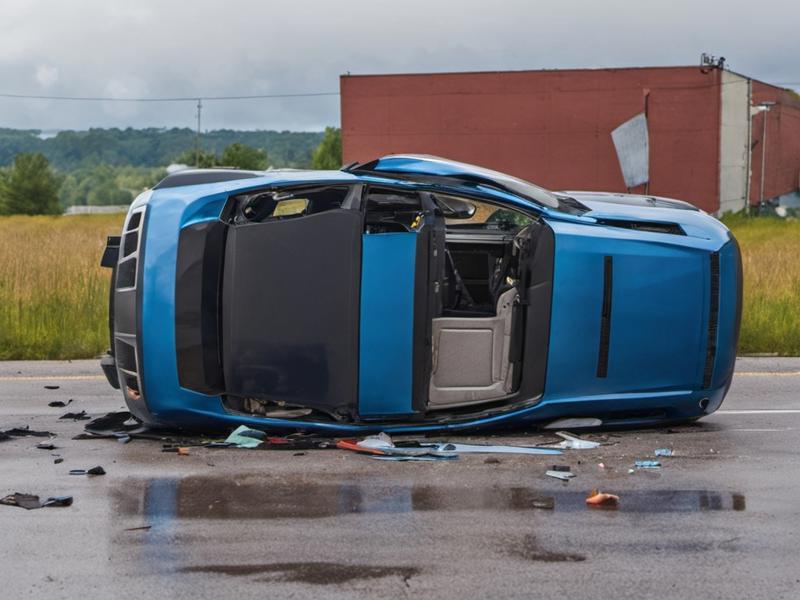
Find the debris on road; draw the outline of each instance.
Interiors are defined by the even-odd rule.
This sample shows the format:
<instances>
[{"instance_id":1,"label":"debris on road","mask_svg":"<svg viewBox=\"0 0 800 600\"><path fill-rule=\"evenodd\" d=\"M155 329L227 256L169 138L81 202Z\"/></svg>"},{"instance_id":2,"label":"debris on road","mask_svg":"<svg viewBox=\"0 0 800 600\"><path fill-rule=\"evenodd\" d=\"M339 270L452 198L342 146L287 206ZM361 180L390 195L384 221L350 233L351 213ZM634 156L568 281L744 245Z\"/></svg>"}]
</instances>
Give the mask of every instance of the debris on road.
<instances>
[{"instance_id":1,"label":"debris on road","mask_svg":"<svg viewBox=\"0 0 800 600\"><path fill-rule=\"evenodd\" d=\"M37 437L55 437L56 434L48 431L41 431L31 430L28 426L21 428L14 428L2 431L0 431L0 442L4 441L8 441L16 437L24 437L28 436Z\"/></svg>"},{"instance_id":2,"label":"debris on road","mask_svg":"<svg viewBox=\"0 0 800 600\"><path fill-rule=\"evenodd\" d=\"M594 508L617 508L619 501L619 496L613 494L602 492L596 489L593 489L585 500L587 506Z\"/></svg>"},{"instance_id":3,"label":"debris on road","mask_svg":"<svg viewBox=\"0 0 800 600\"><path fill-rule=\"evenodd\" d=\"M152 527L152 525L146 525L148 526L143 526L128 528L124 529L123 531L129 532L144 531L149 531Z\"/></svg>"},{"instance_id":4,"label":"debris on road","mask_svg":"<svg viewBox=\"0 0 800 600\"><path fill-rule=\"evenodd\" d=\"M69 420L69 419L77 421L80 420L88 420L92 418L87 414L85 410L81 410L80 412L69 412L62 415L59 419L64 420Z\"/></svg>"},{"instance_id":5,"label":"debris on road","mask_svg":"<svg viewBox=\"0 0 800 600\"><path fill-rule=\"evenodd\" d=\"M461 454L518 454L541 455L557 455L562 454L561 450L536 447L493 445L467 444L444 442L422 442L415 440L405 440L395 443L390 436L385 433L366 437L360 441L352 439L339 440L336 444L337 448L378 456L409 457L407 456L421 457L425 456L435 459L451 459Z\"/></svg>"},{"instance_id":6,"label":"debris on road","mask_svg":"<svg viewBox=\"0 0 800 600\"><path fill-rule=\"evenodd\" d=\"M478 453L501 454L518 454L541 455L559 455L563 453L560 450L540 447L515 446L467 444L440 443L438 449L442 451L449 451L459 453Z\"/></svg>"},{"instance_id":7,"label":"debris on road","mask_svg":"<svg viewBox=\"0 0 800 600\"><path fill-rule=\"evenodd\" d=\"M48 441L44 442L39 442L36 446L37 449L48 450L52 450L56 449L56 446L51 442L53 441Z\"/></svg>"},{"instance_id":8,"label":"debris on road","mask_svg":"<svg viewBox=\"0 0 800 600\"><path fill-rule=\"evenodd\" d=\"M96 476L105 475L106 473L102 466L98 466L88 469L74 469L69 471L69 475L79 475Z\"/></svg>"},{"instance_id":9,"label":"debris on road","mask_svg":"<svg viewBox=\"0 0 800 600\"><path fill-rule=\"evenodd\" d=\"M53 390L61 389L60 388L60 386L58 385L43 385L44 389Z\"/></svg>"},{"instance_id":10,"label":"debris on road","mask_svg":"<svg viewBox=\"0 0 800 600\"><path fill-rule=\"evenodd\" d=\"M266 437L266 433L263 431L252 429L243 425L233 431L224 442L227 446L239 448L256 448L262 444Z\"/></svg>"},{"instance_id":11,"label":"debris on road","mask_svg":"<svg viewBox=\"0 0 800 600\"><path fill-rule=\"evenodd\" d=\"M674 454L673 450L666 448L659 448L654 451L654 455L657 457L672 457Z\"/></svg>"},{"instance_id":12,"label":"debris on road","mask_svg":"<svg viewBox=\"0 0 800 600\"><path fill-rule=\"evenodd\" d=\"M583 428L592 428L602 426L603 422L600 418L563 418L547 423L542 429L548 430L559 429L559 430Z\"/></svg>"},{"instance_id":13,"label":"debris on road","mask_svg":"<svg viewBox=\"0 0 800 600\"><path fill-rule=\"evenodd\" d=\"M65 407L74 401L71 397L67 402L61 401L60 400L54 401L49 402L48 405L50 407L57 408L61 408Z\"/></svg>"},{"instance_id":14,"label":"debris on road","mask_svg":"<svg viewBox=\"0 0 800 600\"><path fill-rule=\"evenodd\" d=\"M661 463L659 461L651 460L637 460L634 464L634 469L657 469L661 467Z\"/></svg>"},{"instance_id":15,"label":"debris on road","mask_svg":"<svg viewBox=\"0 0 800 600\"><path fill-rule=\"evenodd\" d=\"M595 449L600 447L600 443L580 438L565 431L558 431L554 434L564 439L562 441L556 444L550 444L542 446L544 448L577 449Z\"/></svg>"},{"instance_id":16,"label":"debris on road","mask_svg":"<svg viewBox=\"0 0 800 600\"><path fill-rule=\"evenodd\" d=\"M62 457L58 457L54 459L54 464L59 464L63 463L64 459Z\"/></svg>"},{"instance_id":17,"label":"debris on road","mask_svg":"<svg viewBox=\"0 0 800 600\"><path fill-rule=\"evenodd\" d=\"M553 465L550 469L545 472L545 475L554 478L564 481L568 481L576 476L571 470L572 469L568 466Z\"/></svg>"},{"instance_id":18,"label":"debris on road","mask_svg":"<svg viewBox=\"0 0 800 600\"><path fill-rule=\"evenodd\" d=\"M70 506L73 501L72 496L62 496L48 497L43 503L37 495L15 492L14 494L10 494L0 499L0 505L15 506L30 510L45 507L63 507Z\"/></svg>"}]
</instances>

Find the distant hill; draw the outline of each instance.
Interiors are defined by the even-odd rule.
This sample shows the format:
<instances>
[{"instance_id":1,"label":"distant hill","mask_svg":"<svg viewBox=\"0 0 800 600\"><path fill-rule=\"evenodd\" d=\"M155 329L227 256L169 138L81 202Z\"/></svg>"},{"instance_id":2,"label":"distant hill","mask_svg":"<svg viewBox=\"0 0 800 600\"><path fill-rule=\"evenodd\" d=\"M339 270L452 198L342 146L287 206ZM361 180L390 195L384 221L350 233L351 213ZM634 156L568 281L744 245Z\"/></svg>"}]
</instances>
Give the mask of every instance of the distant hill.
<instances>
[{"instance_id":1,"label":"distant hill","mask_svg":"<svg viewBox=\"0 0 800 600\"><path fill-rule=\"evenodd\" d=\"M44 136L37 130L23 130L0 128L0 166L6 166L12 163L16 154L20 152L39 152L45 155L56 169L71 170L79 167L106 164L116 166L157 167L165 166L186 150L194 147L196 133L188 128L160 129L156 128L136 129L90 129L86 131L61 131L53 136ZM230 144L236 142L266 150L270 165L276 167L306 167L310 165L312 151L322 139L324 132L255 131L214 130L201 135L201 145L204 150L219 153Z\"/></svg>"}]
</instances>

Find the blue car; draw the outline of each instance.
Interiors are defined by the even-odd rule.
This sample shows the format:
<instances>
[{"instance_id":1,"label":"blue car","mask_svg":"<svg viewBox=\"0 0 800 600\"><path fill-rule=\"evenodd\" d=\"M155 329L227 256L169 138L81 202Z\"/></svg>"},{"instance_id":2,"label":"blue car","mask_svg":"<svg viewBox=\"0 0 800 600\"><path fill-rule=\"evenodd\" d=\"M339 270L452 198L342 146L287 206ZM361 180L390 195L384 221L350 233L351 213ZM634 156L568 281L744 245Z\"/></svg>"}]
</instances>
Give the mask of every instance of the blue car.
<instances>
[{"instance_id":1,"label":"blue car","mask_svg":"<svg viewBox=\"0 0 800 600\"><path fill-rule=\"evenodd\" d=\"M740 320L742 279L739 246L724 224L684 202L659 197L587 192L552 192L514 177L472 165L425 155L393 155L334 171L189 170L170 175L132 203L120 238L110 238L102 264L113 268L110 308L111 352L101 362L111 384L121 389L131 413L147 424L201 431L225 431L242 424L267 431L349 436L379 431L406 433L470 431L504 427L530 427L563 418L593 418L608 426L637 426L694 420L718 409L731 383Z\"/></svg>"}]
</instances>

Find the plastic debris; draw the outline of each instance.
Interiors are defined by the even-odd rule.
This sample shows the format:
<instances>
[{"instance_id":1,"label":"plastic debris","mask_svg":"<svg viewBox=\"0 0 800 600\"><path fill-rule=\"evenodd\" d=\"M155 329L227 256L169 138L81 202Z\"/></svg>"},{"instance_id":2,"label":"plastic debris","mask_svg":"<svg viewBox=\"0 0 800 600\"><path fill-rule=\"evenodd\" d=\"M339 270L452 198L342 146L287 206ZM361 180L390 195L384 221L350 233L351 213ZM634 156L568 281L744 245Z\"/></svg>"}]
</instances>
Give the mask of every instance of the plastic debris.
<instances>
[{"instance_id":1,"label":"plastic debris","mask_svg":"<svg viewBox=\"0 0 800 600\"><path fill-rule=\"evenodd\" d=\"M148 526L143 526L128 528L124 529L123 531L129 532L144 531L149 531L152 527L152 525L146 525Z\"/></svg>"},{"instance_id":2,"label":"plastic debris","mask_svg":"<svg viewBox=\"0 0 800 600\"><path fill-rule=\"evenodd\" d=\"M458 459L458 455L454 454L442 454L410 455L392 454L390 455L371 455L369 458L380 460L393 461L429 461L450 460L454 460Z\"/></svg>"},{"instance_id":3,"label":"plastic debris","mask_svg":"<svg viewBox=\"0 0 800 600\"><path fill-rule=\"evenodd\" d=\"M478 453L501 454L519 454L542 455L559 455L563 453L559 450L550 448L517 446L487 445L470 444L445 443L438 445L438 450L443 451L462 453Z\"/></svg>"},{"instance_id":4,"label":"plastic debris","mask_svg":"<svg viewBox=\"0 0 800 600\"><path fill-rule=\"evenodd\" d=\"M54 464L60 464L64 462L64 460L62 457L58 457L54 459Z\"/></svg>"},{"instance_id":5,"label":"plastic debris","mask_svg":"<svg viewBox=\"0 0 800 600\"><path fill-rule=\"evenodd\" d=\"M613 494L602 492L594 488L587 497L586 502L587 506L594 508L617 508L619 501L619 496Z\"/></svg>"},{"instance_id":6,"label":"plastic debris","mask_svg":"<svg viewBox=\"0 0 800 600\"><path fill-rule=\"evenodd\" d=\"M633 466L637 469L657 469L661 467L661 463L659 461L651 460L636 460Z\"/></svg>"},{"instance_id":7,"label":"plastic debris","mask_svg":"<svg viewBox=\"0 0 800 600\"><path fill-rule=\"evenodd\" d=\"M0 499L0 505L15 506L29 510L45 507L61 507L70 506L73 501L72 496L62 496L50 497L43 501L36 495L16 492L16 493L8 495Z\"/></svg>"},{"instance_id":8,"label":"plastic debris","mask_svg":"<svg viewBox=\"0 0 800 600\"><path fill-rule=\"evenodd\" d=\"M79 420L88 420L92 418L88 415L87 415L85 410L81 410L80 412L69 412L62 415L59 419L66 420L71 419L76 421Z\"/></svg>"},{"instance_id":9,"label":"plastic debris","mask_svg":"<svg viewBox=\"0 0 800 600\"><path fill-rule=\"evenodd\" d=\"M550 448L573 449L595 449L600 447L601 443L582 439L564 431L559 431L554 434L564 439L561 443L547 445L546 447Z\"/></svg>"},{"instance_id":10,"label":"plastic debris","mask_svg":"<svg viewBox=\"0 0 800 600\"><path fill-rule=\"evenodd\" d=\"M380 457L429 457L424 460L448 459L457 458L457 453L440 450L437 444L422 445L417 443L409 446L398 446L394 444L389 436L385 434L380 434L376 436L370 436L361 441L351 440L339 440L335 445L339 448Z\"/></svg>"},{"instance_id":11,"label":"plastic debris","mask_svg":"<svg viewBox=\"0 0 800 600\"><path fill-rule=\"evenodd\" d=\"M10 440L16 437L24 437L28 436L35 437L55 437L54 433L47 431L40 431L30 430L27 426L22 428L14 428L2 431L0 431L0 442Z\"/></svg>"},{"instance_id":12,"label":"plastic debris","mask_svg":"<svg viewBox=\"0 0 800 600\"><path fill-rule=\"evenodd\" d=\"M98 476L107 474L106 473L102 466L98 466L88 469L74 469L69 471L69 475L77 475Z\"/></svg>"},{"instance_id":13,"label":"plastic debris","mask_svg":"<svg viewBox=\"0 0 800 600\"><path fill-rule=\"evenodd\" d=\"M266 433L241 425L231 433L225 441L225 444L239 448L255 448L262 444L266 437Z\"/></svg>"},{"instance_id":14,"label":"plastic debris","mask_svg":"<svg viewBox=\"0 0 800 600\"><path fill-rule=\"evenodd\" d=\"M367 437L360 441L352 440L341 440L337 441L337 447L341 448L374 455L409 456L427 456L452 458L452 456L464 453L487 454L520 454L543 455L557 455L562 454L561 450L535 447L469 444L442 442L423 443L416 441L402 441L395 443L390 436L384 433Z\"/></svg>"},{"instance_id":15,"label":"plastic debris","mask_svg":"<svg viewBox=\"0 0 800 600\"><path fill-rule=\"evenodd\" d=\"M51 441L47 441L45 442L39 442L36 446L37 449L49 450L53 450L57 448L56 447Z\"/></svg>"},{"instance_id":16,"label":"plastic debris","mask_svg":"<svg viewBox=\"0 0 800 600\"><path fill-rule=\"evenodd\" d=\"M654 451L654 455L658 457L670 457L674 455L674 454L673 450L666 448L659 448Z\"/></svg>"},{"instance_id":17,"label":"plastic debris","mask_svg":"<svg viewBox=\"0 0 800 600\"><path fill-rule=\"evenodd\" d=\"M67 402L61 401L52 401L48 403L48 406L51 407L57 408L61 408L65 407L72 402L74 401L71 397Z\"/></svg>"},{"instance_id":18,"label":"plastic debris","mask_svg":"<svg viewBox=\"0 0 800 600\"><path fill-rule=\"evenodd\" d=\"M598 427L602 426L603 422L600 418L563 418L547 423L542 429L549 430L557 429L561 430L565 429L588 428Z\"/></svg>"},{"instance_id":19,"label":"plastic debris","mask_svg":"<svg viewBox=\"0 0 800 600\"><path fill-rule=\"evenodd\" d=\"M60 386L58 385L43 385L44 389L53 390L61 389L60 388Z\"/></svg>"},{"instance_id":20,"label":"plastic debris","mask_svg":"<svg viewBox=\"0 0 800 600\"><path fill-rule=\"evenodd\" d=\"M564 481L568 481L576 476L575 474L568 470L557 470L554 468L546 471L545 474L546 476L558 479Z\"/></svg>"}]
</instances>

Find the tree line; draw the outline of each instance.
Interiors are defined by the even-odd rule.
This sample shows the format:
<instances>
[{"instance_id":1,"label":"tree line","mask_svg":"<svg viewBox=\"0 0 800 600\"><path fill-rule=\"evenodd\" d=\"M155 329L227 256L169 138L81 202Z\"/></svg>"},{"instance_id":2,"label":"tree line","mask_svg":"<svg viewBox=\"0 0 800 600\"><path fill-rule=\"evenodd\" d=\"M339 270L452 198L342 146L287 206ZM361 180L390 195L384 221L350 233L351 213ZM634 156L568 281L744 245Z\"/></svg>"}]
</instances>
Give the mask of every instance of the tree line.
<instances>
[{"instance_id":1,"label":"tree line","mask_svg":"<svg viewBox=\"0 0 800 600\"><path fill-rule=\"evenodd\" d=\"M87 161L77 161L78 166L68 170L57 168L43 152L17 152L9 166L0 166L0 214L61 214L66 207L76 205L128 205L139 192L151 187L166 175L165 165L173 163L202 168L223 167L253 170L262 170L276 166L273 161L272 152L240 142L231 142L218 153L209 147L185 147L156 166L139 164ZM318 135L319 141L303 161L303 166L315 169L338 169L341 165L341 134L338 128L330 127ZM100 156L105 153L102 144L92 156ZM240 132L244 138L250 132Z\"/></svg>"}]
</instances>

